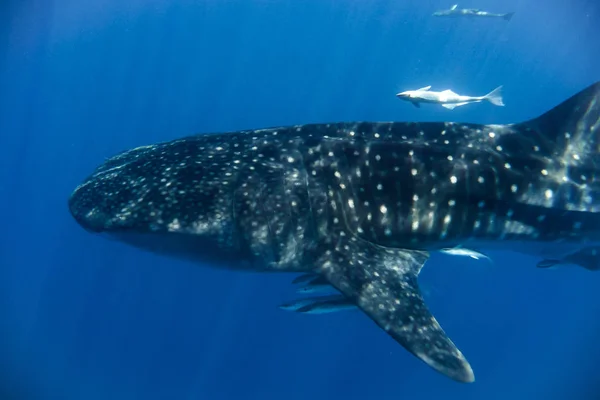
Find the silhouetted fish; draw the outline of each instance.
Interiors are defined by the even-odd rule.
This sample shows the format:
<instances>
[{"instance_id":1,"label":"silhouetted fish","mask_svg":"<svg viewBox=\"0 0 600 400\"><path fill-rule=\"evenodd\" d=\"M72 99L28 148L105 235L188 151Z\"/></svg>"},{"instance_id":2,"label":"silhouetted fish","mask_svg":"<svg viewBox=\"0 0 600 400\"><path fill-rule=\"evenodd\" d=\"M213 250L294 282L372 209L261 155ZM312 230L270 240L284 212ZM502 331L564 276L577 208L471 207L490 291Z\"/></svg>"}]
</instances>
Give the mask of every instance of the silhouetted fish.
<instances>
[{"instance_id":1,"label":"silhouetted fish","mask_svg":"<svg viewBox=\"0 0 600 400\"><path fill-rule=\"evenodd\" d=\"M482 18L499 18L505 20L510 21L515 13L513 12L499 14L497 13L493 13L476 9L459 9L457 3L450 8L451 9L437 11L432 14L433 16L442 17L459 17Z\"/></svg>"},{"instance_id":2,"label":"silhouetted fish","mask_svg":"<svg viewBox=\"0 0 600 400\"><path fill-rule=\"evenodd\" d=\"M559 259L544 259L537 264L537 267L542 268L549 268L561 265L575 265L580 266L591 271L595 271L600 270L600 247L596 246L588 247L578 250Z\"/></svg>"}]
</instances>

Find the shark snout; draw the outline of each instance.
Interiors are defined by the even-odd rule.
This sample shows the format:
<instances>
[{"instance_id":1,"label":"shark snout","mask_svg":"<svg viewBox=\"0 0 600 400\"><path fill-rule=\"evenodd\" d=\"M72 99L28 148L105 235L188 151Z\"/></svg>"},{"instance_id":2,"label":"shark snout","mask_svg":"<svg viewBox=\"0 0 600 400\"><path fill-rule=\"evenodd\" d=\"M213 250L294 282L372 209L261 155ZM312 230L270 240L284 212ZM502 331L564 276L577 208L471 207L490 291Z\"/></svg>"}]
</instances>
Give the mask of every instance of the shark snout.
<instances>
[{"instance_id":1,"label":"shark snout","mask_svg":"<svg viewBox=\"0 0 600 400\"><path fill-rule=\"evenodd\" d=\"M110 229L110 223L114 216L112 210L107 206L106 197L99 195L95 195L92 189L102 187L94 180L86 182L75 189L68 198L68 207L71 214L78 224L87 231L97 233L104 232Z\"/></svg>"}]
</instances>

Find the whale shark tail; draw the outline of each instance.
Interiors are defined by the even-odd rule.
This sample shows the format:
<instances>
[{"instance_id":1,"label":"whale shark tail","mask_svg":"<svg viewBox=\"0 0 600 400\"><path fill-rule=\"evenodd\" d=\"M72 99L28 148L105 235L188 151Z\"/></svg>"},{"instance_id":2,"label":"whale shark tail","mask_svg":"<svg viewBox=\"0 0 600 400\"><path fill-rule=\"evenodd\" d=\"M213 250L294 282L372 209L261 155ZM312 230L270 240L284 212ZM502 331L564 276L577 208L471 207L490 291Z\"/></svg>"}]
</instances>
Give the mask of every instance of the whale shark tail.
<instances>
[{"instance_id":1,"label":"whale shark tail","mask_svg":"<svg viewBox=\"0 0 600 400\"><path fill-rule=\"evenodd\" d=\"M518 124L515 128L529 135L538 135L538 139L542 145L538 151L546 151L560 156L565 165L583 165L590 162L596 163L599 159L600 149L600 102L600 81L589 86L538 117Z\"/></svg>"},{"instance_id":2,"label":"whale shark tail","mask_svg":"<svg viewBox=\"0 0 600 400\"><path fill-rule=\"evenodd\" d=\"M507 13L503 15L503 19L509 21L510 21L513 16L516 13L514 12L509 12L511 13Z\"/></svg>"},{"instance_id":3,"label":"whale shark tail","mask_svg":"<svg viewBox=\"0 0 600 400\"><path fill-rule=\"evenodd\" d=\"M482 98L497 106L504 106L503 100L502 97L502 86L499 86L496 88Z\"/></svg>"},{"instance_id":4,"label":"whale shark tail","mask_svg":"<svg viewBox=\"0 0 600 400\"><path fill-rule=\"evenodd\" d=\"M351 303L355 305L403 347L433 369L459 382L468 383L475 381L473 370L466 358L445 332L428 308L418 284L418 277L423 266L429 258L429 252L405 248L384 247L367 240L356 240L354 234L341 229L333 233L336 246L332 248L324 245L315 258L315 270L319 273ZM561 166L578 163L585 163L584 167L600 164L600 82L587 88L535 119L511 126L503 144L515 151L522 151L524 156L554 158L564 157L556 163ZM318 302L303 310L318 312L337 310L341 305ZM580 263L592 267L597 260L584 253L579 253ZM487 95L487 100L501 104L500 87ZM341 210L349 197L346 192L339 195L337 210ZM342 173L336 182L341 182L348 188L352 182ZM544 213L558 212L564 218L565 210L544 207ZM547 268L556 265L555 259L540 263L539 268ZM595 218L587 213L586 219ZM532 210L534 206L529 205L527 210Z\"/></svg>"}]
</instances>

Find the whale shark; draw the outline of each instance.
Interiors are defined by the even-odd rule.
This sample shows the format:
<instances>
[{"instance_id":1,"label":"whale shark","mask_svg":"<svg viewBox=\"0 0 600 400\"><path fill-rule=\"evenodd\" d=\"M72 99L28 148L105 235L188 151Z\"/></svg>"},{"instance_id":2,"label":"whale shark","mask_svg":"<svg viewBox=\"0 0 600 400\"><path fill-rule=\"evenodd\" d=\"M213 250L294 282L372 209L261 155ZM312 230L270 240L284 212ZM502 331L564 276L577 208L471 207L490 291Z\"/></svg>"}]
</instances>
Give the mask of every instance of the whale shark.
<instances>
[{"instance_id":1,"label":"whale shark","mask_svg":"<svg viewBox=\"0 0 600 400\"><path fill-rule=\"evenodd\" d=\"M84 229L162 255L181 258L216 267L245 271L309 273L297 281L315 279L329 284L341 297L289 305L289 309L309 308L317 312L357 308L409 352L440 373L459 382L473 382L476 378L468 361L429 310L419 288L418 275L432 252L458 247L480 251L509 249L549 260L563 260L566 256L600 244L600 81L584 89L542 115L526 121L507 124L481 124L450 122L351 122L321 123L196 135L124 151L106 160L72 192L67 202L72 216Z\"/></svg>"}]
</instances>

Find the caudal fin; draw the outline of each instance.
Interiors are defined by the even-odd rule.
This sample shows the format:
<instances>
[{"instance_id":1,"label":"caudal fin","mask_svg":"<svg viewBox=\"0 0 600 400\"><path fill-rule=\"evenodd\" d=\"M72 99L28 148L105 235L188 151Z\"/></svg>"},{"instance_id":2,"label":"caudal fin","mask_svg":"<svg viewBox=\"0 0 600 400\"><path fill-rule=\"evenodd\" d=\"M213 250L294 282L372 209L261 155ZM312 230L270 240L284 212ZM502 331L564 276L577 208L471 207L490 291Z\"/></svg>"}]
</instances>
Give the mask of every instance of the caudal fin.
<instances>
[{"instance_id":1,"label":"caudal fin","mask_svg":"<svg viewBox=\"0 0 600 400\"><path fill-rule=\"evenodd\" d=\"M503 19L509 21L510 21L513 16L516 13L514 12L509 12L511 13L507 13L503 15Z\"/></svg>"},{"instance_id":2,"label":"caudal fin","mask_svg":"<svg viewBox=\"0 0 600 400\"><path fill-rule=\"evenodd\" d=\"M497 106L504 106L503 100L502 97L502 86L500 86L495 89L486 95L485 94L484 99Z\"/></svg>"}]
</instances>

